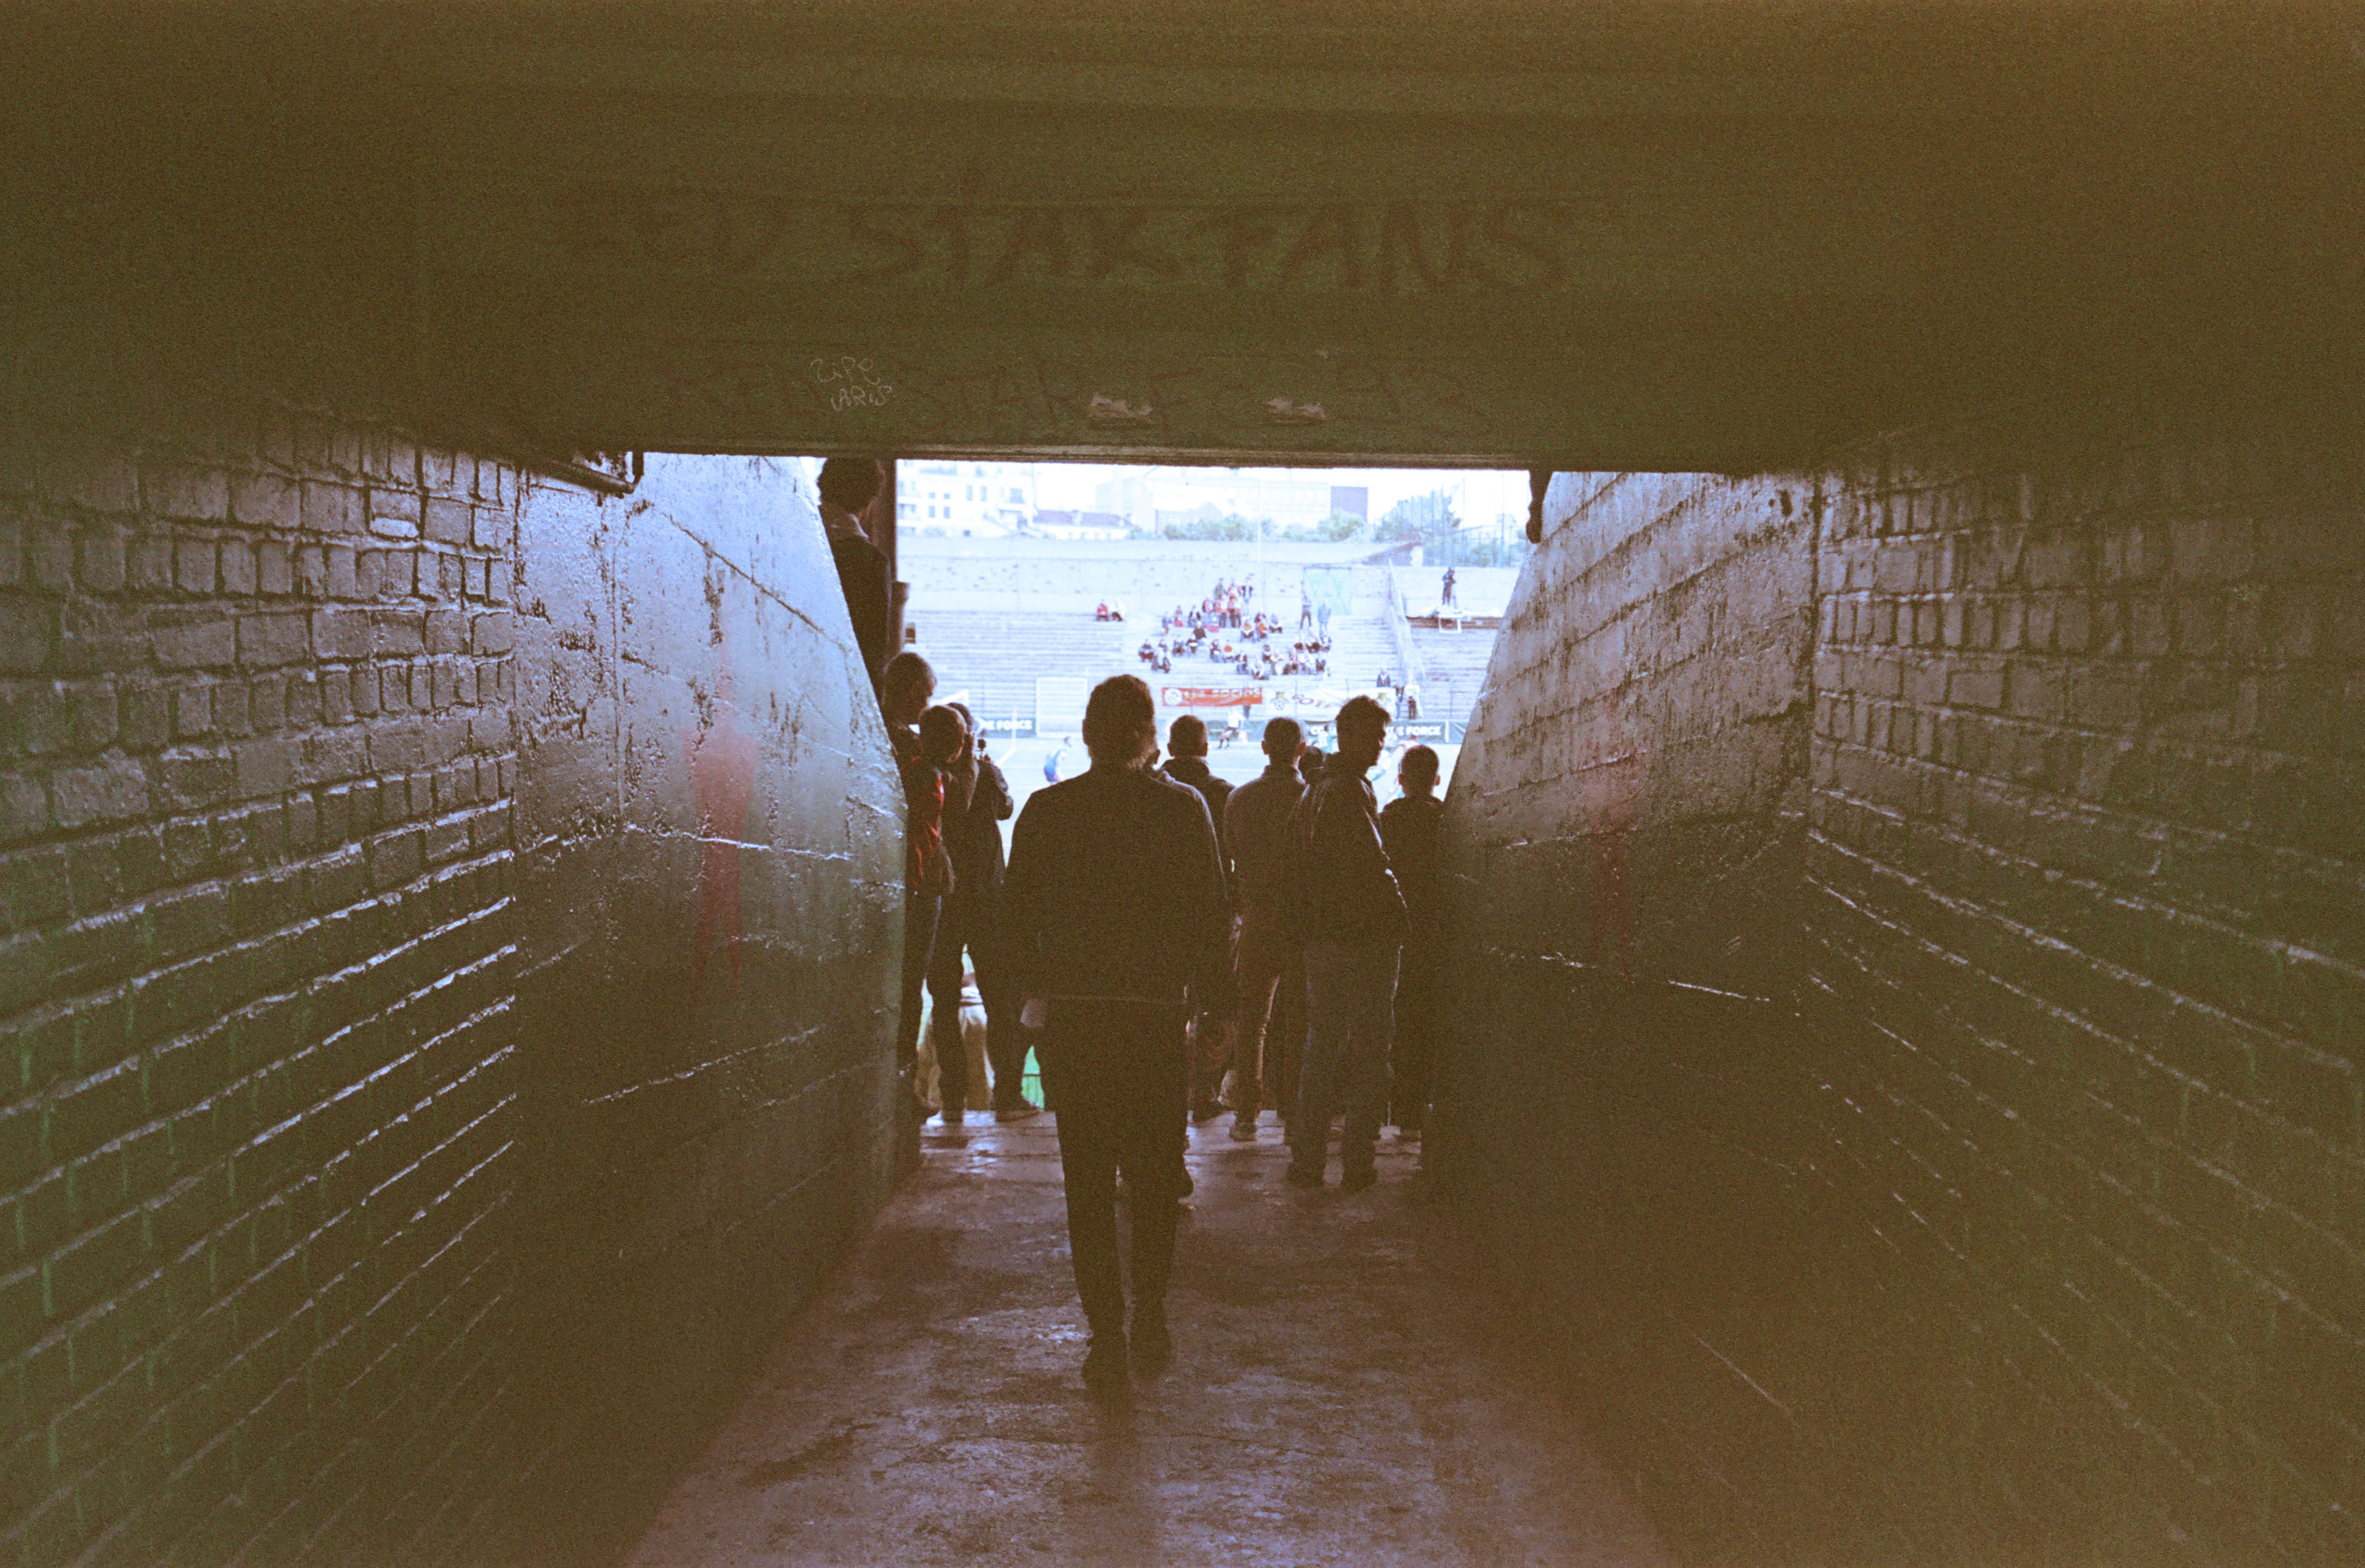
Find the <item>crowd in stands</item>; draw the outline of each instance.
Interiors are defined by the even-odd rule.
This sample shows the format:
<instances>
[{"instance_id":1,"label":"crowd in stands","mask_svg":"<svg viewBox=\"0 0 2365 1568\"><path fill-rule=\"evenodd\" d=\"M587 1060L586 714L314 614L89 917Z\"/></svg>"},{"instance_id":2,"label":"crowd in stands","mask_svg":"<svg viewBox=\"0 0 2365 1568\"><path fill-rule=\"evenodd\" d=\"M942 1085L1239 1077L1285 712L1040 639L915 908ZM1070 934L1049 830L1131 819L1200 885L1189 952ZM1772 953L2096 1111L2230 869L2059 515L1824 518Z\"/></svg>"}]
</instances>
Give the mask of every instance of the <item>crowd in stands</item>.
<instances>
[{"instance_id":1,"label":"crowd in stands","mask_svg":"<svg viewBox=\"0 0 2365 1568\"><path fill-rule=\"evenodd\" d=\"M1329 610L1326 605L1317 614L1311 603L1302 599L1297 637L1284 645L1278 641L1289 633L1279 619L1248 609L1251 590L1248 585L1221 582L1196 607L1185 605L1160 616L1157 637L1144 640L1138 651L1138 660L1158 673L1171 673L1174 658L1202 655L1250 679L1264 680L1285 677L1328 675Z\"/></svg>"},{"instance_id":2,"label":"crowd in stands","mask_svg":"<svg viewBox=\"0 0 2365 1568\"><path fill-rule=\"evenodd\" d=\"M1098 603L1095 610L1095 621L1102 622L1125 621L1126 617L1124 607L1120 601L1108 600Z\"/></svg>"}]
</instances>

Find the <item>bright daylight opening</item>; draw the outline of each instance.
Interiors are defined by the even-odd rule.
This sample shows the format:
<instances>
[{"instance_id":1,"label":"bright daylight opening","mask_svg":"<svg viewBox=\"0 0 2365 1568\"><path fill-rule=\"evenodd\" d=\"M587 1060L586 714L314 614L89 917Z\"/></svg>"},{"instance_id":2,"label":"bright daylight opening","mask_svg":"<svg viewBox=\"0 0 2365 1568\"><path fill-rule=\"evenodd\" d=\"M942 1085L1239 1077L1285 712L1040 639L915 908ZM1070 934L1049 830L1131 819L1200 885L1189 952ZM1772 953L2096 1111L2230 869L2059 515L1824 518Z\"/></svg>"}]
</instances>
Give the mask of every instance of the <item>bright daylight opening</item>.
<instances>
[{"instance_id":1,"label":"bright daylight opening","mask_svg":"<svg viewBox=\"0 0 2365 1568\"><path fill-rule=\"evenodd\" d=\"M1292 717L1326 750L1336 710L1359 692L1379 700L1395 721L1373 782L1383 804L1397 792L1396 766L1407 746L1430 745L1447 779L1484 685L1495 637L1526 551L1527 475L1492 470L1300 469L1045 463L906 461L897 464L898 575L911 585L905 616L911 642L938 671L937 699L970 708L1020 806L1032 790L1086 766L1077 730L1090 687L1112 674L1140 674L1159 702L1161 743L1175 717L1194 713L1208 723L1211 770L1238 784L1264 766L1256 742L1269 718Z\"/></svg>"}]
</instances>

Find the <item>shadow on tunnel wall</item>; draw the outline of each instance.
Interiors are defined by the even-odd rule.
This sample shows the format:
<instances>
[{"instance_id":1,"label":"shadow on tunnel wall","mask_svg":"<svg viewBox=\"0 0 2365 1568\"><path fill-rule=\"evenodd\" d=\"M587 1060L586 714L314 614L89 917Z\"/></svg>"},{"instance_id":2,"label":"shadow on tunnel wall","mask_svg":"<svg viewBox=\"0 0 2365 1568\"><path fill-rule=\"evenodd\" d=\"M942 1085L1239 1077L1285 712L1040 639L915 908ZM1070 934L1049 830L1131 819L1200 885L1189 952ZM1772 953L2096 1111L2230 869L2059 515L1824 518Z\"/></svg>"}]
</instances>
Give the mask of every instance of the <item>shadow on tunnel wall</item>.
<instances>
[{"instance_id":1,"label":"shadow on tunnel wall","mask_svg":"<svg viewBox=\"0 0 2365 1568\"><path fill-rule=\"evenodd\" d=\"M900 793L811 497L776 463L655 456L633 493L606 494L578 469L418 437L352 386L240 393L219 374L158 387L22 351L0 359L0 1559L31 1566L81 1561L574 1562L611 1559L759 1353L886 1194L900 898Z\"/></svg>"},{"instance_id":2,"label":"shadow on tunnel wall","mask_svg":"<svg viewBox=\"0 0 2365 1568\"><path fill-rule=\"evenodd\" d=\"M602 498L555 487L530 496L519 526L519 1036L524 1126L519 1227L529 1338L526 1428L544 1451L522 1495L521 1556L549 1562L603 1560L645 1513L746 1367L883 1199L891 1180L890 1043L901 913L900 821L882 720L850 640L812 497L780 461L652 455L633 495Z\"/></svg>"},{"instance_id":3,"label":"shadow on tunnel wall","mask_svg":"<svg viewBox=\"0 0 2365 1568\"><path fill-rule=\"evenodd\" d=\"M1462 1214L1534 1305L1579 1402L1672 1539L1695 1561L1799 1563L2359 1561L2365 1473L2360 1028L2365 999L2356 705L2365 651L2365 533L2355 442L2283 411L2241 431L2095 408L2029 409L1873 443L1816 471L1752 477L1561 474L1448 798L1459 1026L1430 1158Z\"/></svg>"},{"instance_id":4,"label":"shadow on tunnel wall","mask_svg":"<svg viewBox=\"0 0 2365 1568\"><path fill-rule=\"evenodd\" d=\"M420 386L410 288L413 159L364 101L323 85L108 87L65 71L40 92L45 133L13 161L0 335L0 1562L580 1562L611 1555L718 1403L885 1194L900 902L900 791L812 498L780 464L654 455L638 488Z\"/></svg>"}]
</instances>

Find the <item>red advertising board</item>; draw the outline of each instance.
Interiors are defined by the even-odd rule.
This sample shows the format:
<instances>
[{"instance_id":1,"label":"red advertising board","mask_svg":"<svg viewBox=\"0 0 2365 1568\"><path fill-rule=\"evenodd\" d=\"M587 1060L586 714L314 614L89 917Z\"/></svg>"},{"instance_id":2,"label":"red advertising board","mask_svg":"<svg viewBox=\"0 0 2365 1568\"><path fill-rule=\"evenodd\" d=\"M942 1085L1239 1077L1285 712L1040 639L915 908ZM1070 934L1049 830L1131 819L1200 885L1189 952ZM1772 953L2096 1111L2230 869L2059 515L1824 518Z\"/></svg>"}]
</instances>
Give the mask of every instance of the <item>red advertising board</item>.
<instances>
[{"instance_id":1,"label":"red advertising board","mask_svg":"<svg viewBox=\"0 0 2365 1568\"><path fill-rule=\"evenodd\" d=\"M1244 707L1261 704L1265 697L1261 687L1232 688L1180 687L1170 686L1162 689L1161 702L1166 707Z\"/></svg>"}]
</instances>

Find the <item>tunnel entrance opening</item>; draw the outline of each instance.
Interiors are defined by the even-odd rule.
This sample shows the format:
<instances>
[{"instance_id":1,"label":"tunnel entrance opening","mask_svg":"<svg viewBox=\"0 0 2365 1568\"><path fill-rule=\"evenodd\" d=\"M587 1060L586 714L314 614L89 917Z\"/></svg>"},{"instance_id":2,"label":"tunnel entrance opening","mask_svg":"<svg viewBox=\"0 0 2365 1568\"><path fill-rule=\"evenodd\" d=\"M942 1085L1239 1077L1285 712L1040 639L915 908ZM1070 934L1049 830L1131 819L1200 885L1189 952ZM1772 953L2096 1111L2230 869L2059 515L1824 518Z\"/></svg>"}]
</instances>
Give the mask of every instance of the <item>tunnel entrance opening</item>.
<instances>
[{"instance_id":1,"label":"tunnel entrance opening","mask_svg":"<svg viewBox=\"0 0 2365 1568\"><path fill-rule=\"evenodd\" d=\"M795 453L977 462L1496 465L1554 475L1450 799L1460 1050L1428 1156L1449 1214L1502 1260L1669 1536L1707 1560L2336 1562L2359 1558L2365 1327L2360 786L2360 149L2354 39L2306 7L1676 6L1305 0L1283 11L1175 0L1152 17L1085 6L531 6L495 0L291 31L278 12L25 20L6 62L25 145L8 162L0 293L0 1551L27 1563L597 1557L892 1188L903 809L866 664Z\"/></svg>"},{"instance_id":2,"label":"tunnel entrance opening","mask_svg":"<svg viewBox=\"0 0 2365 1568\"><path fill-rule=\"evenodd\" d=\"M904 642L937 666L940 700L965 699L1008 756L1018 802L1040 782L1081 770L1080 692L1109 674L1137 673L1150 685L1161 734L1185 712L1208 723L1216 774L1239 784L1261 767L1256 743L1268 718L1290 716L1321 746L1337 707L1353 693L1370 694L1392 714L1391 752L1373 781L1384 801L1395 794L1394 755L1413 743L1439 748L1448 770L1483 692L1486 663L1526 543L1527 475L1472 470L1276 469L906 461L897 465L898 572L904 584Z\"/></svg>"}]
</instances>

